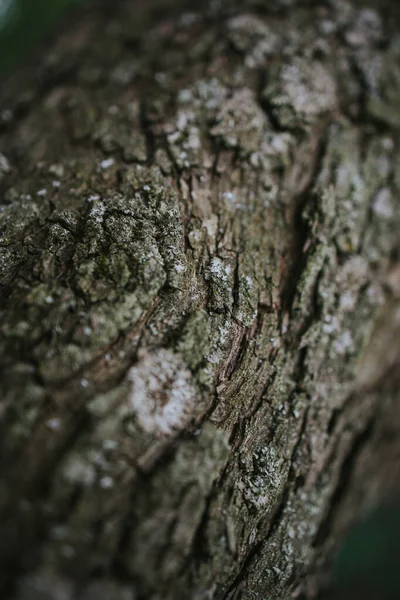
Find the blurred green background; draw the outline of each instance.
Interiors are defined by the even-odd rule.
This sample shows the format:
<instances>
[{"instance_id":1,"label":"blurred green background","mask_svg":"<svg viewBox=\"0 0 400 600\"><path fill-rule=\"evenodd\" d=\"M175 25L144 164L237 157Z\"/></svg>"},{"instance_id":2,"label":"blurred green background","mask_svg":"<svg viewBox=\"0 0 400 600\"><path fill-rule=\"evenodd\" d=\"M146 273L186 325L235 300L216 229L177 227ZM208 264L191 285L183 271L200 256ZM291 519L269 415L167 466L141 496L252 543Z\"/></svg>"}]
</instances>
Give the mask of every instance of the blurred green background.
<instances>
[{"instance_id":1,"label":"blurred green background","mask_svg":"<svg viewBox=\"0 0 400 600\"><path fill-rule=\"evenodd\" d=\"M400 600L400 510L397 504L384 506L368 515L352 528L336 558L333 567L331 590L327 596L323 596L322 600Z\"/></svg>"},{"instance_id":2,"label":"blurred green background","mask_svg":"<svg viewBox=\"0 0 400 600\"><path fill-rule=\"evenodd\" d=\"M381 509L354 527L345 541L334 564L332 588L323 598L347 600L400 600L400 509L395 507ZM68 11L86 0L0 0L0 77L12 71L62 19ZM390 6L397 10L400 4L399 0L382 0L383 5Z\"/></svg>"},{"instance_id":3,"label":"blurred green background","mask_svg":"<svg viewBox=\"0 0 400 600\"><path fill-rule=\"evenodd\" d=\"M54 27L67 11L84 0L0 0L0 75L7 74L33 49L40 39Z\"/></svg>"}]
</instances>

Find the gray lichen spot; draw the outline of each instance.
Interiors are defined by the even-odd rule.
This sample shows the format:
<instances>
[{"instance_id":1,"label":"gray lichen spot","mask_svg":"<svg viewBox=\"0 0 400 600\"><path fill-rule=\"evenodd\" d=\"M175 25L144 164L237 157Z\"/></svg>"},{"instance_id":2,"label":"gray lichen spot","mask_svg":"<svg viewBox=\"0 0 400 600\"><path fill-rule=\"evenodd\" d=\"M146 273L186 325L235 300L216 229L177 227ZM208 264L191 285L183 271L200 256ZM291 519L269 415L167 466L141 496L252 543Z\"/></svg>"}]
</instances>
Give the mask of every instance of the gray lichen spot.
<instances>
[{"instance_id":1,"label":"gray lichen spot","mask_svg":"<svg viewBox=\"0 0 400 600\"><path fill-rule=\"evenodd\" d=\"M356 13L355 17L349 28L346 30L345 37L346 42L353 48L360 48L378 43L382 37L382 22L378 13L371 9L362 9Z\"/></svg>"},{"instance_id":2,"label":"gray lichen spot","mask_svg":"<svg viewBox=\"0 0 400 600\"><path fill-rule=\"evenodd\" d=\"M153 352L143 351L139 353L139 363L131 369L127 378L132 382L132 389L129 397L129 401L139 424L145 431L159 437L170 437L187 427L194 416L199 400L199 394L193 382L193 377L183 360L181 355L170 350L161 348Z\"/></svg>"},{"instance_id":3,"label":"gray lichen spot","mask_svg":"<svg viewBox=\"0 0 400 600\"><path fill-rule=\"evenodd\" d=\"M210 79L200 80L195 83L193 87L193 97L190 102L197 108L205 108L208 112L219 110L221 105L227 97L229 92L228 88L220 81L216 78L212 78ZM188 93L184 95L182 89L181 96L182 102L186 102L189 100Z\"/></svg>"},{"instance_id":4,"label":"gray lichen spot","mask_svg":"<svg viewBox=\"0 0 400 600\"><path fill-rule=\"evenodd\" d=\"M245 63L247 67L252 68L261 67L264 63L266 58L275 53L279 45L279 37L260 19L254 15L248 14L240 15L229 20L227 24L228 33L228 37L236 49L245 54Z\"/></svg>"},{"instance_id":5,"label":"gray lichen spot","mask_svg":"<svg viewBox=\"0 0 400 600\"><path fill-rule=\"evenodd\" d=\"M272 83L268 84L263 93L263 98L271 105L274 115L279 121L281 126L290 128L311 123L321 114L334 110L337 105L337 93L335 81L325 66L320 62L315 61L311 62L301 58L296 58L290 63L282 67L271 78Z\"/></svg>"},{"instance_id":6,"label":"gray lichen spot","mask_svg":"<svg viewBox=\"0 0 400 600\"><path fill-rule=\"evenodd\" d=\"M4 177L5 175L11 171L11 168L8 159L3 155L5 154L0 153L0 182Z\"/></svg>"},{"instance_id":7,"label":"gray lichen spot","mask_svg":"<svg viewBox=\"0 0 400 600\"><path fill-rule=\"evenodd\" d=\"M211 261L206 274L206 277L212 285L212 294L210 297L209 303L213 310L218 311L228 310L226 309L231 306L233 301L232 296L232 291L234 276L234 266L229 262L218 257L214 257Z\"/></svg>"},{"instance_id":8,"label":"gray lichen spot","mask_svg":"<svg viewBox=\"0 0 400 600\"><path fill-rule=\"evenodd\" d=\"M265 114L257 102L253 91L248 88L244 88L235 92L231 98L225 102L215 118L217 122L210 131L211 135L221 140L229 148L240 148L245 155L255 151L259 148L263 131L268 121Z\"/></svg>"},{"instance_id":9,"label":"gray lichen spot","mask_svg":"<svg viewBox=\"0 0 400 600\"><path fill-rule=\"evenodd\" d=\"M390 189L386 188L379 189L379 191L373 201L372 208L373 212L379 217L383 219L390 219L393 215L394 210L392 198Z\"/></svg>"},{"instance_id":10,"label":"gray lichen spot","mask_svg":"<svg viewBox=\"0 0 400 600\"><path fill-rule=\"evenodd\" d=\"M260 509L272 507L285 479L284 475L287 469L285 459L276 447L272 445L256 448L247 464L245 469L246 473L239 481L238 486L242 493L246 501Z\"/></svg>"},{"instance_id":11,"label":"gray lichen spot","mask_svg":"<svg viewBox=\"0 0 400 600\"><path fill-rule=\"evenodd\" d=\"M170 150L176 164L181 169L200 164L200 159L202 152L202 144L200 135L200 131L196 124L196 114L192 111L180 109L175 118L166 128L168 132L167 139Z\"/></svg>"}]
</instances>

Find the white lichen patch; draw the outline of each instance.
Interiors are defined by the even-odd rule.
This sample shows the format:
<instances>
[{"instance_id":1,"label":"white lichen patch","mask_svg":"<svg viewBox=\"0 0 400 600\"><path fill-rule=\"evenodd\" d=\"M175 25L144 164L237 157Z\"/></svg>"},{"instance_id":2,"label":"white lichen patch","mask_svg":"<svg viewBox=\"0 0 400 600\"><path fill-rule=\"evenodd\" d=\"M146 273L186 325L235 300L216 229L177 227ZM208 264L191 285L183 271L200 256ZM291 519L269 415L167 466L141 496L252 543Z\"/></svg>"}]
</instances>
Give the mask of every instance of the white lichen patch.
<instances>
[{"instance_id":1,"label":"white lichen patch","mask_svg":"<svg viewBox=\"0 0 400 600\"><path fill-rule=\"evenodd\" d=\"M3 177L3 176L11 171L11 168L8 160L1 152L0 154L0 182Z\"/></svg>"},{"instance_id":2,"label":"white lichen patch","mask_svg":"<svg viewBox=\"0 0 400 600\"><path fill-rule=\"evenodd\" d=\"M198 164L200 159L200 152L201 146L200 131L196 124L196 116L193 111L180 109L172 120L165 125L165 130L168 134L167 137L168 145L176 163L181 168L186 168L193 164Z\"/></svg>"},{"instance_id":3,"label":"white lichen patch","mask_svg":"<svg viewBox=\"0 0 400 600\"><path fill-rule=\"evenodd\" d=\"M129 401L134 412L138 423L143 430L158 437L169 437L184 429L190 422L193 417L198 400L198 392L193 383L193 377L181 355L168 349L161 348L153 352L143 351L139 353L139 363L129 370L128 378L132 385Z\"/></svg>"},{"instance_id":4,"label":"white lichen patch","mask_svg":"<svg viewBox=\"0 0 400 600\"><path fill-rule=\"evenodd\" d=\"M309 65L302 61L298 61L284 68L282 74L282 79L284 83L284 89L296 111L296 112L306 114L317 114L334 108L336 104L336 87L333 79L321 64L316 62L309 66ZM313 76L309 76L313 70Z\"/></svg>"},{"instance_id":5,"label":"white lichen patch","mask_svg":"<svg viewBox=\"0 0 400 600\"><path fill-rule=\"evenodd\" d=\"M360 48L379 42L382 36L382 23L379 15L374 10L367 8L357 12L350 27L346 32L345 37L346 42L353 48Z\"/></svg>"},{"instance_id":6,"label":"white lichen patch","mask_svg":"<svg viewBox=\"0 0 400 600\"><path fill-rule=\"evenodd\" d=\"M320 114L334 110L337 105L337 92L334 79L324 65L317 61L311 62L297 57L293 62L284 66L272 83L267 86L263 93L264 98L269 102L274 109L275 114L283 126L291 127L298 124L311 122Z\"/></svg>"},{"instance_id":7,"label":"white lichen patch","mask_svg":"<svg viewBox=\"0 0 400 600\"><path fill-rule=\"evenodd\" d=\"M389 219L393 216L393 212L394 212L391 193L388 188L383 188L378 191L373 201L372 208L375 215L384 219Z\"/></svg>"},{"instance_id":8,"label":"white lichen patch","mask_svg":"<svg viewBox=\"0 0 400 600\"><path fill-rule=\"evenodd\" d=\"M93 200L94 196L89 197L92 198L91 202L93 202L93 206L90 211L88 217L88 219L92 220L94 222L99 224L103 223L104 216L106 211L106 207L104 203L100 201L98 202L94 202Z\"/></svg>"},{"instance_id":9,"label":"white lichen patch","mask_svg":"<svg viewBox=\"0 0 400 600\"><path fill-rule=\"evenodd\" d=\"M352 338L351 331L345 330L333 343L333 347L337 354L342 355L352 351L354 348L354 342Z\"/></svg>"},{"instance_id":10,"label":"white lichen patch","mask_svg":"<svg viewBox=\"0 0 400 600\"><path fill-rule=\"evenodd\" d=\"M261 20L250 14L245 14L230 19L227 24L229 39L237 50L245 54L245 63L247 67L252 68L259 67L263 65L267 57L275 53L279 46L279 37Z\"/></svg>"},{"instance_id":11,"label":"white lichen patch","mask_svg":"<svg viewBox=\"0 0 400 600\"><path fill-rule=\"evenodd\" d=\"M102 160L99 165L102 170L106 170L113 166L114 162L114 159L112 158L108 158L103 160Z\"/></svg>"},{"instance_id":12,"label":"white lichen patch","mask_svg":"<svg viewBox=\"0 0 400 600\"><path fill-rule=\"evenodd\" d=\"M210 267L210 272L217 278L223 281L227 281L228 277L232 274L232 269L230 265L224 265L221 259L217 257L214 257L211 262Z\"/></svg>"},{"instance_id":13,"label":"white lichen patch","mask_svg":"<svg viewBox=\"0 0 400 600\"><path fill-rule=\"evenodd\" d=\"M115 483L112 477L108 476L103 476L100 480L100 487L103 489L109 489L113 487Z\"/></svg>"},{"instance_id":14,"label":"white lichen patch","mask_svg":"<svg viewBox=\"0 0 400 600\"><path fill-rule=\"evenodd\" d=\"M186 268L184 267L186 266L181 263L182 262L178 262L174 267L174 268L177 273L181 273L185 272Z\"/></svg>"}]
</instances>

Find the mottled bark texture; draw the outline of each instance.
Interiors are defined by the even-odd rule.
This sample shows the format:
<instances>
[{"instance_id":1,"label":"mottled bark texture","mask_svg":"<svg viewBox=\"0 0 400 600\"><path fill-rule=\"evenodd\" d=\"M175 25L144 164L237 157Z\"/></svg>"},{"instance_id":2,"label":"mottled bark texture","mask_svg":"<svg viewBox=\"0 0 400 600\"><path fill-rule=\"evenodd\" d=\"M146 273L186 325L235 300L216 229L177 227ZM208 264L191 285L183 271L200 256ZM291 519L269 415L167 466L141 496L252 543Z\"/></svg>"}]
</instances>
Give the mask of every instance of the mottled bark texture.
<instances>
[{"instance_id":1,"label":"mottled bark texture","mask_svg":"<svg viewBox=\"0 0 400 600\"><path fill-rule=\"evenodd\" d=\"M176 2L120 2L86 10L32 68L18 73L2 85L0 153L1 201L1 462L0 517L1 598L24 600L173 600L284 599L313 593L314 574L323 567L346 525L394 487L399 449L400 247L400 38L375 13L338 0L323 5L293 1L205 3L180 9Z\"/></svg>"}]
</instances>

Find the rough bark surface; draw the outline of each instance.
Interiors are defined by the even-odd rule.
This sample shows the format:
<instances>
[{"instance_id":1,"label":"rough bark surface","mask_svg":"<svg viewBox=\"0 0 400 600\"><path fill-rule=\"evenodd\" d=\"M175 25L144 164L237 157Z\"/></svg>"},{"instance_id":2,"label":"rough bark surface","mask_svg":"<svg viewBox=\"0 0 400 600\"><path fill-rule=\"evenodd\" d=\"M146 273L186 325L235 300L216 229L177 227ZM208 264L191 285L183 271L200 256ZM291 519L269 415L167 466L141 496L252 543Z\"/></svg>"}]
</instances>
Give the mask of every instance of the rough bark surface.
<instances>
[{"instance_id":1,"label":"rough bark surface","mask_svg":"<svg viewBox=\"0 0 400 600\"><path fill-rule=\"evenodd\" d=\"M376 12L338 1L323 4L286 1L211 3L179 10L176 2L109 3L85 11L34 67L16 74L2 86L0 115L1 383L0 425L1 453L0 513L1 598L69 600L281 599L313 594L312 573L324 564L344 527L394 485L399 448L400 228L400 38L385 26Z\"/></svg>"}]
</instances>

